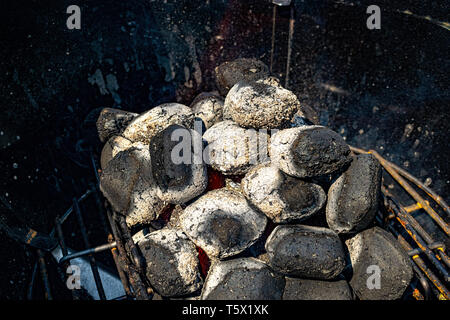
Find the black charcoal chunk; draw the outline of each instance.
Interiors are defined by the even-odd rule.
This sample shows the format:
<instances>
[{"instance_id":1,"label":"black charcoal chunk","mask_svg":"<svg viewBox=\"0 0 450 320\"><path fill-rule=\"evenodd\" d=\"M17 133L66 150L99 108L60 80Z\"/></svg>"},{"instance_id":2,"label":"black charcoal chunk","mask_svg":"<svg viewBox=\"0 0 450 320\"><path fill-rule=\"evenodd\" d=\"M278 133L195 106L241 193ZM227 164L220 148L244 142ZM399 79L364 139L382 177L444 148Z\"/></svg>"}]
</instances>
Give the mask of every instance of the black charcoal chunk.
<instances>
[{"instance_id":1,"label":"black charcoal chunk","mask_svg":"<svg viewBox=\"0 0 450 320\"><path fill-rule=\"evenodd\" d=\"M345 266L345 255L342 243L338 236L334 231L325 228L302 225L280 225L273 230L268 239L265 246L267 253L269 264L274 270L289 276L319 279L327 280L336 278L343 270Z\"/></svg>"},{"instance_id":2,"label":"black charcoal chunk","mask_svg":"<svg viewBox=\"0 0 450 320\"><path fill-rule=\"evenodd\" d=\"M196 143L201 147L201 137L199 133L179 125L174 124L167 127L154 135L150 142L149 150L151 155L152 175L155 182L158 196L161 200L174 204L182 204L196 197L205 191L207 184L207 174L206 167L202 160L201 149L197 155L194 147Z\"/></svg>"},{"instance_id":3,"label":"black charcoal chunk","mask_svg":"<svg viewBox=\"0 0 450 320\"><path fill-rule=\"evenodd\" d=\"M159 199L156 193L156 187L152 179L150 158L148 146L140 144L136 144L130 148L118 153L113 159L109 161L100 176L100 189L115 211L126 217L126 222L129 227L142 223L147 223L157 218L167 203Z\"/></svg>"},{"instance_id":4,"label":"black charcoal chunk","mask_svg":"<svg viewBox=\"0 0 450 320\"><path fill-rule=\"evenodd\" d=\"M283 277L275 273L263 262L254 258L242 258L226 261L218 261L212 264L205 282L202 292L201 299L204 300L279 300L281 299L285 282Z\"/></svg>"},{"instance_id":5,"label":"black charcoal chunk","mask_svg":"<svg viewBox=\"0 0 450 320\"><path fill-rule=\"evenodd\" d=\"M359 233L346 241L346 244L350 255L353 272L352 278L349 282L355 294L362 300L392 300L401 298L405 290L408 286L413 276L412 266L409 258L400 245L392 235L379 227L375 227Z\"/></svg>"},{"instance_id":6,"label":"black charcoal chunk","mask_svg":"<svg viewBox=\"0 0 450 320\"><path fill-rule=\"evenodd\" d=\"M125 111L119 109L109 108L104 108L100 113L96 123L98 134L101 141L104 142L110 138L115 135L119 135L123 130L132 120L138 116L138 114Z\"/></svg>"},{"instance_id":7,"label":"black charcoal chunk","mask_svg":"<svg viewBox=\"0 0 450 320\"><path fill-rule=\"evenodd\" d=\"M286 284L283 295L283 300L352 300L352 292L346 280L327 281L286 277Z\"/></svg>"},{"instance_id":8,"label":"black charcoal chunk","mask_svg":"<svg viewBox=\"0 0 450 320\"><path fill-rule=\"evenodd\" d=\"M288 176L276 167L269 163L265 163L257 166L251 169L242 180L241 185L244 194L249 201L276 223L284 223L304 220L319 211L326 202L326 195L323 189L317 184L307 182L294 177Z\"/></svg>"},{"instance_id":9,"label":"black charcoal chunk","mask_svg":"<svg viewBox=\"0 0 450 320\"><path fill-rule=\"evenodd\" d=\"M262 62L258 60L254 59L240 58L233 61L226 62L220 65L215 68L216 81L219 91L224 97L232 87L238 82L242 80L253 81L264 78L269 75L269 68Z\"/></svg>"},{"instance_id":10,"label":"black charcoal chunk","mask_svg":"<svg viewBox=\"0 0 450 320\"><path fill-rule=\"evenodd\" d=\"M189 294L201 289L203 282L200 273L198 255L195 245L179 230L165 228L150 233L140 232L133 236L133 240L138 246L146 262L146 275L148 280L152 286L161 295L166 297L181 296Z\"/></svg>"},{"instance_id":11,"label":"black charcoal chunk","mask_svg":"<svg viewBox=\"0 0 450 320\"><path fill-rule=\"evenodd\" d=\"M362 154L354 157L350 166L331 186L328 193L328 200L326 210L326 214L327 222L330 228L338 233L354 233L364 229L373 221L378 208L381 184L381 166L377 160L371 155L367 154Z\"/></svg>"},{"instance_id":12,"label":"black charcoal chunk","mask_svg":"<svg viewBox=\"0 0 450 320\"><path fill-rule=\"evenodd\" d=\"M349 147L340 135L326 127L314 125L315 126L304 126L282 130L272 135L270 153L271 161L285 173L300 178L321 176L332 173L340 169L349 164L352 160Z\"/></svg>"},{"instance_id":13,"label":"black charcoal chunk","mask_svg":"<svg viewBox=\"0 0 450 320\"><path fill-rule=\"evenodd\" d=\"M235 191L224 189L217 189L207 193L186 208L180 217L180 224L182 229L194 243L205 251L209 258L223 258L235 255L240 253L251 246L262 234L266 226L267 220L263 214L251 208L243 195Z\"/></svg>"}]
</instances>

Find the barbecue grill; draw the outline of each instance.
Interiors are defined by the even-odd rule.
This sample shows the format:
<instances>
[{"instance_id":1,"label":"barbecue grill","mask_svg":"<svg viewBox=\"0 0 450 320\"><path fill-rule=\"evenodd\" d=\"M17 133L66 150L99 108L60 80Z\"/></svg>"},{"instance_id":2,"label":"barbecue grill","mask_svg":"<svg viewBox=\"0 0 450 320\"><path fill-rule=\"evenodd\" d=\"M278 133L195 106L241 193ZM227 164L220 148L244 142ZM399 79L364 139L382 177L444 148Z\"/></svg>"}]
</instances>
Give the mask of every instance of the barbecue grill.
<instances>
[{"instance_id":1,"label":"barbecue grill","mask_svg":"<svg viewBox=\"0 0 450 320\"><path fill-rule=\"evenodd\" d=\"M144 269L144 259L132 239L132 231L128 228L124 218L115 212L99 190L99 156L91 151L90 156L92 171L97 183L83 193L74 197L72 206L68 210L57 217L54 228L50 235L58 238L58 246L50 251L53 258L57 260L57 275L64 284L79 278L72 278L77 272L67 273L68 268L74 260L83 268L80 274L80 289L70 291L74 299L120 300L125 299L148 300L158 298L146 279ZM350 147L354 154L371 154L379 161L383 168L382 202L375 220L379 226L393 234L409 257L413 266L414 278L404 295L404 299L428 300L433 299L448 300L450 296L447 286L450 280L448 250L449 230L446 222L450 209L444 199L418 179L399 166L385 159L376 150L365 150L355 147ZM270 72L273 69L277 31L277 11L279 6L289 6L289 17L286 67L284 75L285 87L289 87L289 77L292 61L292 46L295 18L295 11L291 1L273 1L272 39L270 57ZM37 249L38 258L34 267L27 298L32 299L39 294L37 290L37 282L41 282L46 299L55 298L52 288L50 272L47 267L51 257L41 249ZM93 210L89 210L90 215L94 210L102 224L101 228L105 235L105 244L98 246L91 245L85 222L86 211L79 205L92 196L99 205ZM69 221L73 216L71 228L77 230L81 236L78 240L84 245L85 249L75 251L68 248L63 228ZM97 256L109 251L115 270L111 270L98 261ZM443 237L436 238L430 229L430 225L442 231ZM155 223L166 224L172 208L168 208L168 213ZM417 214L426 217L419 221Z\"/></svg>"}]
</instances>

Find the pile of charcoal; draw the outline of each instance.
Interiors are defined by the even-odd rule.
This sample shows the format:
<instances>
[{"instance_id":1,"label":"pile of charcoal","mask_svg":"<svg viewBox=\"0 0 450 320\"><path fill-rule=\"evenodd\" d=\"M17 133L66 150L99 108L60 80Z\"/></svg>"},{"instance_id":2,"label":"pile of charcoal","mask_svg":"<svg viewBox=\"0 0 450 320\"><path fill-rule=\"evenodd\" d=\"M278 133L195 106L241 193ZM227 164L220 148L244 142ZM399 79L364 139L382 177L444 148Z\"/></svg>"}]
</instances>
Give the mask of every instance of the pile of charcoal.
<instances>
[{"instance_id":1,"label":"pile of charcoal","mask_svg":"<svg viewBox=\"0 0 450 320\"><path fill-rule=\"evenodd\" d=\"M102 111L97 122L100 139L105 142L101 157L100 188L117 215L121 215L134 235L133 239L146 261L145 276L156 297L196 299L398 299L402 297L413 276L412 267L407 256L391 234L376 226L375 219L380 199L381 166L370 154L355 155L339 134L319 124L314 110L302 105L294 94L281 86L278 79L270 76L266 65L254 59L239 59L219 65L216 70L218 92L200 93L189 106L173 103L159 105L140 115L108 107Z\"/></svg>"}]
</instances>

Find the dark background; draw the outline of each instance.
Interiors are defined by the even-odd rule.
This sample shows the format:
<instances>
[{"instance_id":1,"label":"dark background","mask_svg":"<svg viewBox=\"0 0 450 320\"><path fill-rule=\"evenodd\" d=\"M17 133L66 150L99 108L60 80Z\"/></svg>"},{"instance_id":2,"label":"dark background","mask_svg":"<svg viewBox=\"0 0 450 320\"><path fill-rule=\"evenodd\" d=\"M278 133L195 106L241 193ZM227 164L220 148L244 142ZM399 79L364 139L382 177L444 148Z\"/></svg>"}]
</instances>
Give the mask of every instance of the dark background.
<instances>
[{"instance_id":1,"label":"dark background","mask_svg":"<svg viewBox=\"0 0 450 320\"><path fill-rule=\"evenodd\" d=\"M220 63L240 57L258 58L269 65L272 27L272 7L267 0L136 1L91 0L51 1L2 0L0 6L0 165L2 172L0 183L0 198L12 207L17 218L37 230L49 233L56 216L65 212L74 196L79 196L95 181L88 157L90 147L97 154L102 149L95 130L95 121L102 107L113 107L140 113L164 102L177 101L188 104L201 91L215 90L213 70ZM290 86L302 103L310 105L319 113L321 124L329 126L345 137L350 144L363 148L374 148L388 159L403 167L428 184L447 200L450 188L448 140L450 115L449 106L448 56L450 31L431 21L401 12L408 10L419 16L428 16L445 22L450 11L446 1L347 1L295 1L296 15ZM24 299L35 260L35 251L17 243L0 233L0 298ZM289 10L280 8L278 12L274 73L283 80L285 71ZM378 4L382 10L381 30L368 30L366 9L369 4ZM68 30L66 8L73 3L81 7L81 30ZM98 224L88 211L87 217L93 244L103 244L107 239L95 237ZM68 238L77 237L69 231Z\"/></svg>"}]
</instances>

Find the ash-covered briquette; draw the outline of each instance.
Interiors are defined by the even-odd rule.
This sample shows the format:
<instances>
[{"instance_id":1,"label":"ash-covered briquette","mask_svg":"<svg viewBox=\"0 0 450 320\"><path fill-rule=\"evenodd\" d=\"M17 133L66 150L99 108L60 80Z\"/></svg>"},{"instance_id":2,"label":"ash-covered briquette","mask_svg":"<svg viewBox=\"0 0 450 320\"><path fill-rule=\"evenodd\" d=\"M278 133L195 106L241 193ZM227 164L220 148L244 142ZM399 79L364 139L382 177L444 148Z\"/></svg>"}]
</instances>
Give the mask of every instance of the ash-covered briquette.
<instances>
[{"instance_id":1,"label":"ash-covered briquette","mask_svg":"<svg viewBox=\"0 0 450 320\"><path fill-rule=\"evenodd\" d=\"M263 262L254 258L241 258L227 261L218 261L213 263L204 284L201 297L202 300L279 300L281 299L285 282L283 277L275 273Z\"/></svg>"},{"instance_id":2,"label":"ash-covered briquette","mask_svg":"<svg viewBox=\"0 0 450 320\"><path fill-rule=\"evenodd\" d=\"M123 130L132 120L138 116L138 114L125 111L119 109L109 108L105 108L101 110L101 111L96 123L99 139L103 142L107 141L110 138L115 135L120 135Z\"/></svg>"},{"instance_id":3,"label":"ash-covered briquette","mask_svg":"<svg viewBox=\"0 0 450 320\"><path fill-rule=\"evenodd\" d=\"M332 173L341 169L350 163L352 159L349 147L340 135L326 127L314 125L286 129L278 131L271 137L270 154L271 161L285 173L299 178L314 177Z\"/></svg>"},{"instance_id":4,"label":"ash-covered briquette","mask_svg":"<svg viewBox=\"0 0 450 320\"><path fill-rule=\"evenodd\" d=\"M146 276L152 287L161 295L167 297L180 296L189 294L201 289L203 282L200 273L198 255L195 245L181 231L167 228L145 234L143 230L132 237L138 246L146 262Z\"/></svg>"},{"instance_id":5,"label":"ash-covered briquette","mask_svg":"<svg viewBox=\"0 0 450 320\"><path fill-rule=\"evenodd\" d=\"M130 196L134 189L136 182L140 179L144 179L150 183L149 179L152 177L149 172L150 166L150 156L147 148L139 148L133 147L121 152L120 152L111 160L108 163L100 175L100 189L111 204L114 210L123 214L127 211L130 200Z\"/></svg>"},{"instance_id":6,"label":"ash-covered briquette","mask_svg":"<svg viewBox=\"0 0 450 320\"><path fill-rule=\"evenodd\" d=\"M223 120L223 110L224 102L223 98L215 94L207 92L205 92L198 95L194 100L191 105L192 110L194 113L195 118L198 118L202 120L204 124L206 129L211 128L214 124Z\"/></svg>"},{"instance_id":7,"label":"ash-covered briquette","mask_svg":"<svg viewBox=\"0 0 450 320\"><path fill-rule=\"evenodd\" d=\"M149 150L151 155L152 176L157 188L157 194L160 199L175 204L182 204L194 198L202 193L206 190L208 180L207 175L206 167L201 158L201 150L197 151L200 153L195 160L195 142L201 146L201 137L199 133L188 129L180 125L171 125L154 135L150 142Z\"/></svg>"},{"instance_id":8,"label":"ash-covered briquette","mask_svg":"<svg viewBox=\"0 0 450 320\"><path fill-rule=\"evenodd\" d=\"M249 201L276 223L284 223L304 220L317 212L322 208L326 201L326 195L323 189L319 185L301 180L287 175L270 163L264 163L253 168L248 172L241 182L243 193Z\"/></svg>"},{"instance_id":9,"label":"ash-covered briquette","mask_svg":"<svg viewBox=\"0 0 450 320\"><path fill-rule=\"evenodd\" d=\"M255 59L241 58L232 61L223 63L215 68L216 81L219 91L224 97L232 87L238 82L242 80L253 81L267 77L269 74L269 69L267 65L260 61Z\"/></svg>"},{"instance_id":10,"label":"ash-covered briquette","mask_svg":"<svg viewBox=\"0 0 450 320\"><path fill-rule=\"evenodd\" d=\"M190 107L177 103L167 103L156 107L146 112L141 114L132 121L123 131L122 136L133 142L139 141L144 143L149 144L152 137L164 129L173 124L178 124L188 128L193 128L194 115Z\"/></svg>"},{"instance_id":11,"label":"ash-covered briquette","mask_svg":"<svg viewBox=\"0 0 450 320\"><path fill-rule=\"evenodd\" d=\"M412 266L409 258L393 235L378 227L375 227L359 233L350 239L345 241L350 255L353 273L349 283L357 297L362 300L393 300L401 298L406 288L408 287L413 276Z\"/></svg>"},{"instance_id":12,"label":"ash-covered briquette","mask_svg":"<svg viewBox=\"0 0 450 320\"><path fill-rule=\"evenodd\" d=\"M242 128L232 121L226 120L215 124L203 134L203 138L207 143L204 153L207 163L217 170L226 175L241 175L246 173L253 165L267 161L270 138L266 132Z\"/></svg>"},{"instance_id":13,"label":"ash-covered briquette","mask_svg":"<svg viewBox=\"0 0 450 320\"><path fill-rule=\"evenodd\" d=\"M206 252L209 258L224 258L239 254L256 242L263 232L266 226L267 220L263 214L255 210L249 206L244 196L238 192L222 188L210 191L188 206L181 215L180 220L181 228L196 245Z\"/></svg>"},{"instance_id":14,"label":"ash-covered briquette","mask_svg":"<svg viewBox=\"0 0 450 320\"><path fill-rule=\"evenodd\" d=\"M224 107L224 113L228 115L239 125L246 128L269 129L287 127L296 112L301 110L300 103L294 93L284 88L279 84L279 80L273 77L266 78L255 81L240 81L234 85L228 93L225 100Z\"/></svg>"},{"instance_id":15,"label":"ash-covered briquette","mask_svg":"<svg viewBox=\"0 0 450 320\"><path fill-rule=\"evenodd\" d=\"M105 144L102 150L100 160L100 164L102 169L105 169L109 161L113 159L119 152L124 151L132 147L133 143L127 139L121 136L111 136Z\"/></svg>"},{"instance_id":16,"label":"ash-covered briquette","mask_svg":"<svg viewBox=\"0 0 450 320\"><path fill-rule=\"evenodd\" d=\"M100 176L100 189L115 211L125 216L127 224L130 227L136 224L148 223L152 220L156 219L167 203L159 199L156 194L156 188L152 180L150 156L148 146L141 144L136 144L130 148L117 154L113 159L109 161Z\"/></svg>"},{"instance_id":17,"label":"ash-covered briquette","mask_svg":"<svg viewBox=\"0 0 450 320\"><path fill-rule=\"evenodd\" d=\"M366 154L362 154L354 156L350 166L331 186L328 192L328 200L326 208L326 217L329 227L338 233L354 233L362 230L367 227L373 221L378 208L378 204L381 187L381 165L372 155Z\"/></svg>"},{"instance_id":18,"label":"ash-covered briquette","mask_svg":"<svg viewBox=\"0 0 450 320\"><path fill-rule=\"evenodd\" d=\"M346 280L327 281L319 280L305 279L286 277L285 279L286 283L283 295L283 300L353 300L352 292Z\"/></svg>"},{"instance_id":19,"label":"ash-covered briquette","mask_svg":"<svg viewBox=\"0 0 450 320\"><path fill-rule=\"evenodd\" d=\"M164 210L169 203L158 198L157 189L153 184L149 184L148 180L139 178L130 197L130 203L126 215L126 225L131 228L136 225L143 225L148 224L157 218Z\"/></svg>"},{"instance_id":20,"label":"ash-covered briquette","mask_svg":"<svg viewBox=\"0 0 450 320\"><path fill-rule=\"evenodd\" d=\"M332 230L325 228L302 225L280 225L273 230L268 239L265 246L269 265L276 271L289 276L328 280L336 278L343 270L345 266L345 255L342 243L337 234Z\"/></svg>"}]
</instances>

